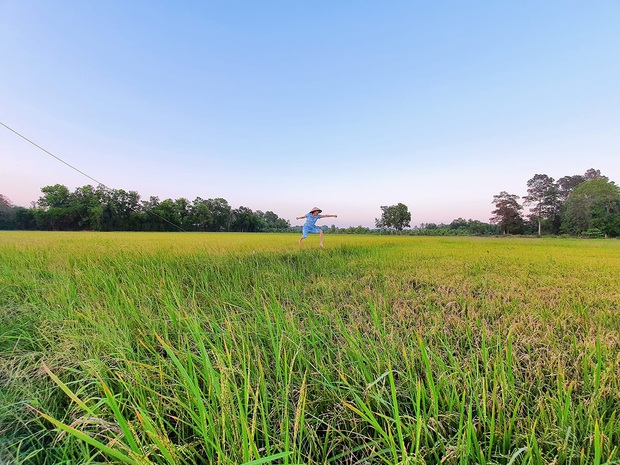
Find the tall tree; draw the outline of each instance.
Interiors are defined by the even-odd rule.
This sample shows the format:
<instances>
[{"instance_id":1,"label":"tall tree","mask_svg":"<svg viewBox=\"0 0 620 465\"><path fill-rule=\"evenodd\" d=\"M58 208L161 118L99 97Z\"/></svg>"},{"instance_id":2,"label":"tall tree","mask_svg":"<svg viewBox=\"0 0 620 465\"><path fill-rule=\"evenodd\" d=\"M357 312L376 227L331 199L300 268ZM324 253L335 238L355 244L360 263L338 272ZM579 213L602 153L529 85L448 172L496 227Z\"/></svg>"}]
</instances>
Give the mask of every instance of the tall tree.
<instances>
[{"instance_id":1,"label":"tall tree","mask_svg":"<svg viewBox=\"0 0 620 465\"><path fill-rule=\"evenodd\" d=\"M188 199L184 198L180 198L175 200L175 205L180 224L183 230L190 230L194 227L192 226L191 211L191 204Z\"/></svg>"},{"instance_id":2,"label":"tall tree","mask_svg":"<svg viewBox=\"0 0 620 465\"><path fill-rule=\"evenodd\" d=\"M44 229L61 230L71 229L73 222L70 216L70 192L66 186L59 184L51 186L46 186L41 189L43 195L38 199L39 211L39 219Z\"/></svg>"},{"instance_id":3,"label":"tall tree","mask_svg":"<svg viewBox=\"0 0 620 465\"><path fill-rule=\"evenodd\" d=\"M175 225L180 227L182 222L182 213L176 201L169 198L160 202L151 212L157 215L158 223L157 221L159 231L176 231L177 229Z\"/></svg>"},{"instance_id":4,"label":"tall tree","mask_svg":"<svg viewBox=\"0 0 620 465\"><path fill-rule=\"evenodd\" d=\"M10 199L6 196L2 194L0 194L0 210L2 210L12 208L12 203Z\"/></svg>"},{"instance_id":5,"label":"tall tree","mask_svg":"<svg viewBox=\"0 0 620 465\"><path fill-rule=\"evenodd\" d=\"M268 211L264 212L258 210L253 213L258 217L258 222L257 231L271 231L269 232L288 230L290 227L290 223L289 221L279 217L277 214L272 211Z\"/></svg>"},{"instance_id":6,"label":"tall tree","mask_svg":"<svg viewBox=\"0 0 620 465\"><path fill-rule=\"evenodd\" d=\"M0 230L6 230L14 228L14 209L10 199L2 194L0 194Z\"/></svg>"},{"instance_id":7,"label":"tall tree","mask_svg":"<svg viewBox=\"0 0 620 465\"><path fill-rule=\"evenodd\" d=\"M609 181L607 177L602 175L600 170L592 168L591 168L586 171L584 175L584 179L587 181L601 178L605 180L605 181Z\"/></svg>"},{"instance_id":8,"label":"tall tree","mask_svg":"<svg viewBox=\"0 0 620 465\"><path fill-rule=\"evenodd\" d=\"M220 198L216 198L214 199L208 199L208 203L213 215L213 224L210 230L215 231L229 231L232 217L232 210L226 199Z\"/></svg>"},{"instance_id":9,"label":"tall tree","mask_svg":"<svg viewBox=\"0 0 620 465\"><path fill-rule=\"evenodd\" d=\"M250 208L242 206L232 211L231 226L232 231L245 232L253 232L257 230L260 221L260 217L253 212Z\"/></svg>"},{"instance_id":10,"label":"tall tree","mask_svg":"<svg viewBox=\"0 0 620 465\"><path fill-rule=\"evenodd\" d=\"M376 227L382 229L394 229L401 232L405 228L410 228L411 214L408 210L408 207L402 203L398 203L397 205L387 206L381 206L382 213L381 218L375 220Z\"/></svg>"},{"instance_id":11,"label":"tall tree","mask_svg":"<svg viewBox=\"0 0 620 465\"><path fill-rule=\"evenodd\" d=\"M497 207L492 212L494 216L490 219L491 223L499 225L502 234L517 234L522 232L524 222L521 213L523 208L518 201L520 197L516 195L507 193L506 191L503 191L499 194L494 196L492 203Z\"/></svg>"},{"instance_id":12,"label":"tall tree","mask_svg":"<svg viewBox=\"0 0 620 465\"><path fill-rule=\"evenodd\" d=\"M535 174L531 179L527 181L527 188L528 195L524 197L525 204L531 206L531 213L530 218L538 223L538 236L542 236L542 220L549 220L552 222L555 217L559 217L559 208L558 191L554 179L545 174Z\"/></svg>"},{"instance_id":13,"label":"tall tree","mask_svg":"<svg viewBox=\"0 0 620 465\"><path fill-rule=\"evenodd\" d=\"M558 192L558 195L560 202L565 202L568 197L575 187L582 183L587 179L582 175L573 175L571 176L565 176L557 180L556 184Z\"/></svg>"},{"instance_id":14,"label":"tall tree","mask_svg":"<svg viewBox=\"0 0 620 465\"><path fill-rule=\"evenodd\" d=\"M189 210L192 224L194 229L198 231L208 231L210 226L213 222L213 215L209 207L209 203L205 200L199 197L197 197L192 203Z\"/></svg>"},{"instance_id":15,"label":"tall tree","mask_svg":"<svg viewBox=\"0 0 620 465\"><path fill-rule=\"evenodd\" d=\"M38 199L38 206L45 208L62 208L68 206L70 194L69 190L66 186L59 184L44 187L40 190L44 195Z\"/></svg>"},{"instance_id":16,"label":"tall tree","mask_svg":"<svg viewBox=\"0 0 620 465\"><path fill-rule=\"evenodd\" d=\"M126 191L123 189L109 189L99 185L97 191L100 201L101 212L100 229L105 230L131 230L140 229L141 217L138 213L141 207L139 194L134 191Z\"/></svg>"},{"instance_id":17,"label":"tall tree","mask_svg":"<svg viewBox=\"0 0 620 465\"><path fill-rule=\"evenodd\" d=\"M620 188L612 182L608 181L606 177L600 176L580 184L572 192L566 202L563 227L568 231L574 234L581 234L592 228L599 228L605 235L617 236L620 232Z\"/></svg>"},{"instance_id":18,"label":"tall tree","mask_svg":"<svg viewBox=\"0 0 620 465\"><path fill-rule=\"evenodd\" d=\"M76 229L97 230L101 230L102 202L100 192L100 188L96 189L92 185L87 185L76 189L71 195L71 203L74 214L74 218Z\"/></svg>"},{"instance_id":19,"label":"tall tree","mask_svg":"<svg viewBox=\"0 0 620 465\"><path fill-rule=\"evenodd\" d=\"M159 206L160 200L158 196L150 196L148 200L141 201L136 215L139 219L141 225L141 229L145 231L156 231L160 230L162 220L158 217L155 211Z\"/></svg>"}]
</instances>

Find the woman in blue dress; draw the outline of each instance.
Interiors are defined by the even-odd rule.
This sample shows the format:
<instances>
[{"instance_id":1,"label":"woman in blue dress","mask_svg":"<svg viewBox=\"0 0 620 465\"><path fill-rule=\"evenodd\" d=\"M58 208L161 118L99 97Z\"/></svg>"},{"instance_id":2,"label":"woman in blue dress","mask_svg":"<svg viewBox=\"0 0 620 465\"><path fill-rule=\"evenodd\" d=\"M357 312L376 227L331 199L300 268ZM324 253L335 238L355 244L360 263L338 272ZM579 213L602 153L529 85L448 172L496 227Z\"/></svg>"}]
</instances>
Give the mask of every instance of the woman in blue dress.
<instances>
[{"instance_id":1,"label":"woman in blue dress","mask_svg":"<svg viewBox=\"0 0 620 465\"><path fill-rule=\"evenodd\" d=\"M322 229L316 226L316 221L321 218L325 218L332 217L336 218L338 215L329 215L327 214L321 215L322 210L317 207L313 207L307 215L295 217L298 219L307 219L302 229L302 236L297 243L301 246L303 239L307 238L309 233L318 233L320 241L319 246L324 249L323 238L323 233Z\"/></svg>"}]
</instances>

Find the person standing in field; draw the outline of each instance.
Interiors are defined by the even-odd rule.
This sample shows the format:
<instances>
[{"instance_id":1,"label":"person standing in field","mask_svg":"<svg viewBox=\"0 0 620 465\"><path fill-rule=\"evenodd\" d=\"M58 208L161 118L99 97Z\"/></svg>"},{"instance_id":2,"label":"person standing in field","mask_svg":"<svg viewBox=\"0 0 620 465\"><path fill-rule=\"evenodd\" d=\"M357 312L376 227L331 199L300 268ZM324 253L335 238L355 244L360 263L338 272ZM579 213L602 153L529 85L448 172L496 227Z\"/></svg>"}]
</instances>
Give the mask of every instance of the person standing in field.
<instances>
[{"instance_id":1,"label":"person standing in field","mask_svg":"<svg viewBox=\"0 0 620 465\"><path fill-rule=\"evenodd\" d=\"M306 218L306 221L302 229L302 236L297 243L301 246L303 239L307 238L309 233L318 233L319 235L320 242L319 244L321 248L324 248L323 239L323 230L316 226L316 221L321 218L325 218L332 217L336 218L338 215L321 215L322 210L317 207L313 207L307 215L295 217L297 220Z\"/></svg>"}]
</instances>

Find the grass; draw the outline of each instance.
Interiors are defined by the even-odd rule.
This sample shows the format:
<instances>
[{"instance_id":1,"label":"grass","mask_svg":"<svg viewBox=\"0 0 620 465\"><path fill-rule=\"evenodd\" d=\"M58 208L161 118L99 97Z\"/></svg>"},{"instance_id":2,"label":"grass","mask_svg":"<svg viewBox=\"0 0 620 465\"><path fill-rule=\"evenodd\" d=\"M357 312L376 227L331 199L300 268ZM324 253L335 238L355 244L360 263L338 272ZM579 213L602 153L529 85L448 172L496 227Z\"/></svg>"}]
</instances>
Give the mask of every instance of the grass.
<instances>
[{"instance_id":1,"label":"grass","mask_svg":"<svg viewBox=\"0 0 620 465\"><path fill-rule=\"evenodd\" d=\"M617 283L620 272L620 242L606 240L326 236L324 251L310 238L299 251L294 236L257 234L27 233L2 232L0 242L0 463L57 464L92 463L169 464L215 463L222 464L395 464L440 463L527 464L531 463L588 464L620 463L620 293Z\"/></svg>"}]
</instances>

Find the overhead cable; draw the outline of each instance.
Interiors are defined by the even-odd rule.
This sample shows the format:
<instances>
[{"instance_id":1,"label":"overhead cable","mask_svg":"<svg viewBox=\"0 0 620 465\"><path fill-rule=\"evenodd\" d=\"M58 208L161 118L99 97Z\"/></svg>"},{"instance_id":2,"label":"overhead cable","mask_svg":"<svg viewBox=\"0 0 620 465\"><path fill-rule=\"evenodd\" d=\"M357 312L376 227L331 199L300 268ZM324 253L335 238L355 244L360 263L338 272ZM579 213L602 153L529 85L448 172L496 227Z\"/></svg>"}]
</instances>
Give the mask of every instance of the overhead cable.
<instances>
[{"instance_id":1,"label":"overhead cable","mask_svg":"<svg viewBox=\"0 0 620 465\"><path fill-rule=\"evenodd\" d=\"M18 136L36 147L57 160L81 174L86 177L90 179L109 190L113 190L105 184L84 172L75 167L31 140L12 128L0 121L0 124ZM165 218L150 210L145 210L175 227L181 231L186 232L184 229L168 220Z\"/></svg>"}]
</instances>

